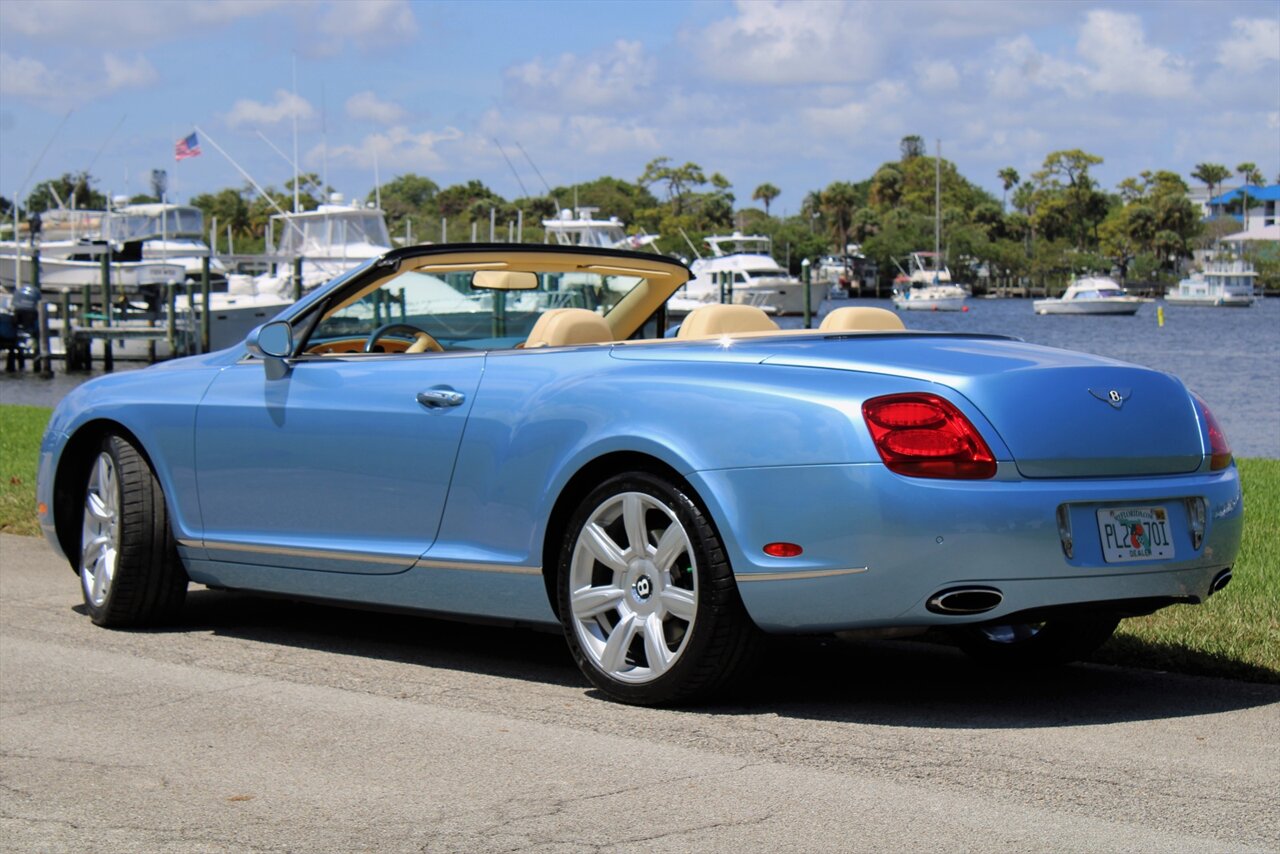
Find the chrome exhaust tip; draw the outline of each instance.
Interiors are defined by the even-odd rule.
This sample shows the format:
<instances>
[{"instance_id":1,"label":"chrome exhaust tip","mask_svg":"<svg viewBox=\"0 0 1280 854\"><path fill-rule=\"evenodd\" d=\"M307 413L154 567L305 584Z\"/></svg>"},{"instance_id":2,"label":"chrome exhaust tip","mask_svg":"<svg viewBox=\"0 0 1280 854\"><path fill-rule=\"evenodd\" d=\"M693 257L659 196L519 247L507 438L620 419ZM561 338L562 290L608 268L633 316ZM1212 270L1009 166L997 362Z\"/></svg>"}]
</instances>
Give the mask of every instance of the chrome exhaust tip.
<instances>
[{"instance_id":1,"label":"chrome exhaust tip","mask_svg":"<svg viewBox=\"0 0 1280 854\"><path fill-rule=\"evenodd\" d=\"M1227 568L1219 573L1212 582L1209 591L1209 596L1222 590L1231 582L1233 575L1232 568Z\"/></svg>"},{"instance_id":2,"label":"chrome exhaust tip","mask_svg":"<svg viewBox=\"0 0 1280 854\"><path fill-rule=\"evenodd\" d=\"M942 590L930 597L926 604L926 609L934 613L953 615L972 615L987 612L999 606L1003 599L1003 594L995 588L981 587L958 587Z\"/></svg>"}]
</instances>

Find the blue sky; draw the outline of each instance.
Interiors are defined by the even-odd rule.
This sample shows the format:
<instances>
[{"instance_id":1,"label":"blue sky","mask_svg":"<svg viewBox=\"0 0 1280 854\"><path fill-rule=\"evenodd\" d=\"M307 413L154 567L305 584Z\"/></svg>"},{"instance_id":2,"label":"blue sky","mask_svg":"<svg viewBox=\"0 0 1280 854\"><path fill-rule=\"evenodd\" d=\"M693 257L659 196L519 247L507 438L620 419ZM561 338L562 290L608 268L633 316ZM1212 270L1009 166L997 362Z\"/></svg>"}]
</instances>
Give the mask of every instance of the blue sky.
<instances>
[{"instance_id":1,"label":"blue sky","mask_svg":"<svg viewBox=\"0 0 1280 854\"><path fill-rule=\"evenodd\" d=\"M836 180L861 180L897 154L898 140L909 133L937 140L965 175L999 195L998 169L1012 165L1026 178L1052 150L1079 147L1105 158L1096 173L1108 188L1147 167L1189 173L1197 162L1256 162L1271 183L1280 171L1280 2L1046 3L998 2L513 2L425 3L396 0L207 0L183 3L140 0L0 0L0 194L10 198L44 178L89 168L105 192L144 193L151 168L168 169L177 198L242 183L234 168L209 144L214 139L264 185L280 187L292 170L258 135L291 154L293 116L298 115L300 161L348 195L363 195L373 187L375 151L382 181L412 170L443 186L477 177L507 199L523 193L494 141L504 146L528 192L539 193L543 184L515 147L520 144L552 186L612 175L633 181L659 155L726 175L741 205L766 180L782 189L773 211L795 211L806 193ZM175 164L172 143L199 125L204 155Z\"/></svg>"}]
</instances>

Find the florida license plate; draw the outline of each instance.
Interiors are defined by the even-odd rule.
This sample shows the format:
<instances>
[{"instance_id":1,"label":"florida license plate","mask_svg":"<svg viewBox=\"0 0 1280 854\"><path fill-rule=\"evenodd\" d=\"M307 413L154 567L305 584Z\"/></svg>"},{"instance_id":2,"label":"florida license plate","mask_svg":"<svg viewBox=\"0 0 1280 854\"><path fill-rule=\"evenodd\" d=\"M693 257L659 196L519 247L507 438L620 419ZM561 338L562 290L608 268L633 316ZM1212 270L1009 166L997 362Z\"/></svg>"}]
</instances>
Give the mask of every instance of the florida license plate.
<instances>
[{"instance_id":1,"label":"florida license plate","mask_svg":"<svg viewBox=\"0 0 1280 854\"><path fill-rule=\"evenodd\" d=\"M1175 555L1167 510L1162 506L1120 507L1097 510L1098 527L1105 561L1109 563L1172 559Z\"/></svg>"}]
</instances>

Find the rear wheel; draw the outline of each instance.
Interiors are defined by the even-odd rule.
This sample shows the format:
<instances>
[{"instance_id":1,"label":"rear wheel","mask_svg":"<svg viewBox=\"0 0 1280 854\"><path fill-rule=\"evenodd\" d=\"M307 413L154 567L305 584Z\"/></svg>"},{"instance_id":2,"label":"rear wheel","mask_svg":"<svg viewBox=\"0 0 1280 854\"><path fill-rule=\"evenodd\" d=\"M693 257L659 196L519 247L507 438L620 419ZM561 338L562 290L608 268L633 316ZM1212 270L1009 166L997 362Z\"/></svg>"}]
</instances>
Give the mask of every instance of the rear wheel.
<instances>
[{"instance_id":1,"label":"rear wheel","mask_svg":"<svg viewBox=\"0 0 1280 854\"><path fill-rule=\"evenodd\" d=\"M978 626L959 628L954 633L957 645L975 659L997 665L1018 666L1056 665L1087 658L1113 634L1119 623L1119 618L1103 617L1090 620L1067 620L1055 619L1039 622Z\"/></svg>"},{"instance_id":2,"label":"rear wheel","mask_svg":"<svg viewBox=\"0 0 1280 854\"><path fill-rule=\"evenodd\" d=\"M188 584L170 529L163 493L148 464L136 448L123 437L106 436L89 470L85 486L79 570L84 601L92 621L100 626L129 627L172 622L180 612Z\"/></svg>"},{"instance_id":3,"label":"rear wheel","mask_svg":"<svg viewBox=\"0 0 1280 854\"><path fill-rule=\"evenodd\" d=\"M741 602L723 546L708 519L682 487L649 473L631 473L611 478L586 497L572 518L558 564L558 597L567 640L576 662L591 682L612 699L646 705L692 700L725 686L742 671L757 632Z\"/></svg>"}]
</instances>

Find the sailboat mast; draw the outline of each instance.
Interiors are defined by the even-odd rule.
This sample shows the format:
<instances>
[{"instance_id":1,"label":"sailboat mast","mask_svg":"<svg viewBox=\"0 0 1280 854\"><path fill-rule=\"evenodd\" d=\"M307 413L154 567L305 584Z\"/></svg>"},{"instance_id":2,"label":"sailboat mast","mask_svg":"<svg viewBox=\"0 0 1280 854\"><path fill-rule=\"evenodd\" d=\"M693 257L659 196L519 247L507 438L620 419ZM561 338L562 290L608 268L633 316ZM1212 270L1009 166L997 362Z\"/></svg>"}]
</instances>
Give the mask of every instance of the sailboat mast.
<instances>
[{"instance_id":1,"label":"sailboat mast","mask_svg":"<svg viewBox=\"0 0 1280 854\"><path fill-rule=\"evenodd\" d=\"M293 184L293 212L297 214L300 210L300 196L298 162L298 117L297 74L296 51L292 58L292 69L293 101L291 105L293 140L293 163L294 167Z\"/></svg>"},{"instance_id":2,"label":"sailboat mast","mask_svg":"<svg viewBox=\"0 0 1280 854\"><path fill-rule=\"evenodd\" d=\"M938 270L941 262L940 253L940 225L941 221L940 206L940 173L941 151L940 138L936 142L935 173L935 282L938 277Z\"/></svg>"}]
</instances>

